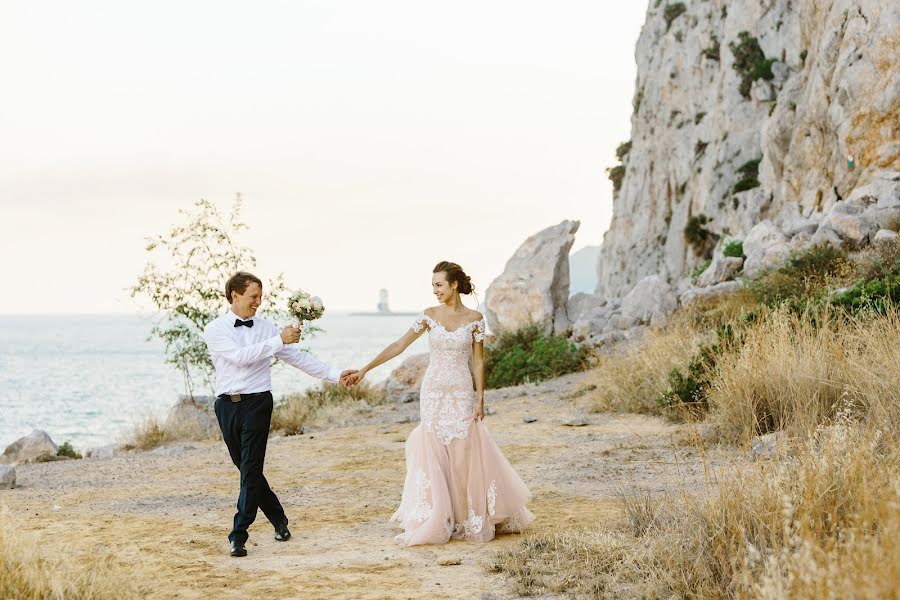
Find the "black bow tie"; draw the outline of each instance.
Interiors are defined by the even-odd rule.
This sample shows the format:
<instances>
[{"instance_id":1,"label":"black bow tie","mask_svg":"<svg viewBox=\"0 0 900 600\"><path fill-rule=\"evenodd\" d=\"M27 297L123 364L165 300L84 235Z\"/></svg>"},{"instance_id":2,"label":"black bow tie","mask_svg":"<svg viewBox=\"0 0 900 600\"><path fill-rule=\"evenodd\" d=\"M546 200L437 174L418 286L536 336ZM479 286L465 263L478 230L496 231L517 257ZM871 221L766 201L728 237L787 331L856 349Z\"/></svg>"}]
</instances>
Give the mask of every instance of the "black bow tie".
<instances>
[{"instance_id":1,"label":"black bow tie","mask_svg":"<svg viewBox=\"0 0 900 600\"><path fill-rule=\"evenodd\" d=\"M236 319L234 325L235 329L236 327L245 326L249 328L252 328L254 323L253 320L248 320L244 321L240 319Z\"/></svg>"}]
</instances>

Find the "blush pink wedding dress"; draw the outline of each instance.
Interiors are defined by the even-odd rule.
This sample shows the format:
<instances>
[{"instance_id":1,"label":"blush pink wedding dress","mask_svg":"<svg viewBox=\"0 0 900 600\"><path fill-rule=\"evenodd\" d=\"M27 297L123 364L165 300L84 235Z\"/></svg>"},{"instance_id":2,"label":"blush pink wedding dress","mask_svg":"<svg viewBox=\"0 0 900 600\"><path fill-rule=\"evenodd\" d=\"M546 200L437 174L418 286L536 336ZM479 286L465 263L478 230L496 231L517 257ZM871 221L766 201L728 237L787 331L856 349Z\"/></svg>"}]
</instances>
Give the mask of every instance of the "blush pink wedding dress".
<instances>
[{"instance_id":1,"label":"blush pink wedding dress","mask_svg":"<svg viewBox=\"0 0 900 600\"><path fill-rule=\"evenodd\" d=\"M442 544L451 539L485 542L494 538L496 532L519 532L535 519L525 505L532 494L497 446L484 423L474 419L475 395L471 362L473 341L483 342L485 334L485 322L480 320L451 331L427 315L418 316L411 328L417 333L428 327L431 345L430 362L421 385L420 400L421 423L410 433L405 450L407 471L400 507L392 517L405 531L396 537L407 545Z\"/></svg>"}]
</instances>

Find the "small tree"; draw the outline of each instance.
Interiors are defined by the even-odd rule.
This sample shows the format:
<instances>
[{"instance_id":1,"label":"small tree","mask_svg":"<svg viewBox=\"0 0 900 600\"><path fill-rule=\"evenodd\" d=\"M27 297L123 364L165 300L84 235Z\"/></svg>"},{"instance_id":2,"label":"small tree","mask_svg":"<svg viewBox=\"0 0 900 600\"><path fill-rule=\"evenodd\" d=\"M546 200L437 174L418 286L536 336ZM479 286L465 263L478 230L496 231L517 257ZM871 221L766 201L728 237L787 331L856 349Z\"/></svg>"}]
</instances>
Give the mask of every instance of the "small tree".
<instances>
[{"instance_id":1,"label":"small tree","mask_svg":"<svg viewBox=\"0 0 900 600\"><path fill-rule=\"evenodd\" d=\"M257 263L250 249L237 243L237 237L248 226L240 221L241 197L237 194L228 217L224 218L214 203L202 199L196 201L191 210L179 209L185 222L174 226L165 234L147 238L146 250L151 256L136 284L128 290L132 297L146 296L161 314L150 334L165 341L166 363L172 364L183 376L186 394L193 396L195 376L204 384L212 386L215 371L202 334L207 324L221 314L225 305L224 284L231 275L240 270L252 270ZM284 308L287 294L283 273L268 281L264 289L267 299L260 313L275 318L287 318ZM165 267L160 267L159 258L164 260Z\"/></svg>"}]
</instances>

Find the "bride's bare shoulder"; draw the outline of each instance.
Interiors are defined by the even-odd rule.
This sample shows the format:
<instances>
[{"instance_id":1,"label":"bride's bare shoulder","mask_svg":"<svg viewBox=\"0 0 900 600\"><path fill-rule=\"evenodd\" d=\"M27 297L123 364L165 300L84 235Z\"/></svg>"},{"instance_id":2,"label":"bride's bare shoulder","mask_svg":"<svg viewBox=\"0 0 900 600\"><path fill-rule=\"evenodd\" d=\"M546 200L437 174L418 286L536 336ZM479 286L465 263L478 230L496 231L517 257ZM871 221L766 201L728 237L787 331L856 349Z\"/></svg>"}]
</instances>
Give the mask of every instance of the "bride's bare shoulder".
<instances>
[{"instance_id":1,"label":"bride's bare shoulder","mask_svg":"<svg viewBox=\"0 0 900 600\"><path fill-rule=\"evenodd\" d=\"M471 321L478 321L484 319L484 316L479 311L473 310L470 309L468 316Z\"/></svg>"},{"instance_id":2,"label":"bride's bare shoulder","mask_svg":"<svg viewBox=\"0 0 900 600\"><path fill-rule=\"evenodd\" d=\"M434 318L439 307L437 306L434 306L423 309L423 314L430 317Z\"/></svg>"}]
</instances>

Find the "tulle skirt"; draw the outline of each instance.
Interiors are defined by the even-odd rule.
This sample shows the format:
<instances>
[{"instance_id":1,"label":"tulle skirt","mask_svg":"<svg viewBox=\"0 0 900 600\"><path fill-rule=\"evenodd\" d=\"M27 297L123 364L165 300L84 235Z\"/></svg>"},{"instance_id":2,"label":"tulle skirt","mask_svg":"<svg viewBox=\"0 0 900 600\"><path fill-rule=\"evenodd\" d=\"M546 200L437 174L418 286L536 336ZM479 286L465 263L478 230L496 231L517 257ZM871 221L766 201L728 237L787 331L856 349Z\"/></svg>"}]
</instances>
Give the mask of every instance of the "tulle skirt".
<instances>
[{"instance_id":1,"label":"tulle skirt","mask_svg":"<svg viewBox=\"0 0 900 600\"><path fill-rule=\"evenodd\" d=\"M419 425L410 433L405 450L407 472L400 507L391 518L405 531L396 537L407 545L442 544L452 539L483 542L493 539L496 532L519 532L534 520L534 516L525 506L532 494L506 459L482 422L474 420L469 425L467 437L452 439L449 444L443 444L434 433Z\"/></svg>"}]
</instances>

